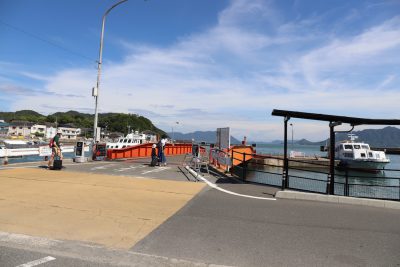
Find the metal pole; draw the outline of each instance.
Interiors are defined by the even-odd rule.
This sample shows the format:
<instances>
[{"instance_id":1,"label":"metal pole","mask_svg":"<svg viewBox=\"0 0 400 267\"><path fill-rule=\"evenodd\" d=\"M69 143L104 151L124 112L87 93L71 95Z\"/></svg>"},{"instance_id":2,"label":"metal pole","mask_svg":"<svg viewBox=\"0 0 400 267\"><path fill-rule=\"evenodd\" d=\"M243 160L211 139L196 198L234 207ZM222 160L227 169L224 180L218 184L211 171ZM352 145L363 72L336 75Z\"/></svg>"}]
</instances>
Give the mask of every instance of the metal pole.
<instances>
[{"instance_id":1,"label":"metal pole","mask_svg":"<svg viewBox=\"0 0 400 267\"><path fill-rule=\"evenodd\" d=\"M244 152L243 155L242 169L243 173L242 171L242 180L245 181L246 179L247 166L246 161L246 155Z\"/></svg>"},{"instance_id":2,"label":"metal pole","mask_svg":"<svg viewBox=\"0 0 400 267\"><path fill-rule=\"evenodd\" d=\"M292 146L292 150L294 150L294 142L293 138L294 134L292 133L294 133L293 129L293 125L294 124L290 123L291 128L291 132L292 136L291 134L292 139L291 137L292 141L291 139L292 143L291 141Z\"/></svg>"},{"instance_id":3,"label":"metal pole","mask_svg":"<svg viewBox=\"0 0 400 267\"><path fill-rule=\"evenodd\" d=\"M329 185L329 194L334 195L335 177L335 136L334 127L339 125L342 123L338 122L330 122L329 126L330 128L330 145L329 149L330 165L329 173L330 181L328 181Z\"/></svg>"},{"instance_id":4,"label":"metal pole","mask_svg":"<svg viewBox=\"0 0 400 267\"><path fill-rule=\"evenodd\" d=\"M288 168L287 149L287 123L290 119L290 117L285 117L284 120L284 160L284 168L282 176L282 190L288 187L288 180L287 182L288 176Z\"/></svg>"},{"instance_id":5,"label":"metal pole","mask_svg":"<svg viewBox=\"0 0 400 267\"><path fill-rule=\"evenodd\" d=\"M98 98L100 83L101 74L102 60L103 43L104 35L105 21L106 17L111 10L117 6L129 0L122 0L115 4L107 10L103 16L102 21L102 27L100 41L100 47L98 65L98 70L96 87L95 92L95 113L94 124L93 141L95 142L100 140L97 140L97 136L98 116Z\"/></svg>"}]
</instances>

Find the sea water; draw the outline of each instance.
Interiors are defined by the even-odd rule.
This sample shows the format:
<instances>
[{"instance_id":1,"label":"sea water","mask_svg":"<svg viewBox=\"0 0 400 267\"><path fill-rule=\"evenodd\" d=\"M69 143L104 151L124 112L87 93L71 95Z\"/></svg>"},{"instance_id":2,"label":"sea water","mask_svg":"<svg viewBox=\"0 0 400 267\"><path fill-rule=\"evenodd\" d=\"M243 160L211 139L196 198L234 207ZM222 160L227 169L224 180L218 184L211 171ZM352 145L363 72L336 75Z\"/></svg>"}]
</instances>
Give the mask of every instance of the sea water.
<instances>
[{"instance_id":1,"label":"sea water","mask_svg":"<svg viewBox=\"0 0 400 267\"><path fill-rule=\"evenodd\" d=\"M327 156L327 152L320 151L320 146L316 145L303 145L293 144L295 145L288 144L288 154L291 151L303 152L307 156L314 156L325 157ZM283 144L256 144L256 154L279 155L284 155L284 149ZM390 158L390 163L386 165L385 169L396 169L400 171L400 155L385 155Z\"/></svg>"},{"instance_id":2,"label":"sea water","mask_svg":"<svg viewBox=\"0 0 400 267\"><path fill-rule=\"evenodd\" d=\"M356 184L384 186L389 186L400 187L400 155L387 155L390 159L390 163L387 164L384 170L377 173L361 172L357 172L353 171L348 173L349 179L349 183ZM325 157L327 156L327 152L320 151L320 146L316 145L295 145L288 144L288 154L291 151L301 152L308 156L314 156ZM257 144L255 153L275 156L284 154L284 150L283 144ZM310 171L304 171L304 172L293 170L289 170L289 175L300 176L326 181L328 175ZM250 180L254 179L260 181L264 179L268 179L270 178L261 176L267 176L266 174L254 172L247 176ZM335 181L338 182L344 183L345 179L345 172L335 169ZM380 190L383 188L377 189L371 187L370 190ZM397 192L400 188L393 188ZM324 189L320 188L322 192ZM270 167L266 167L267 170ZM325 185L322 182L321 185ZM326 173L329 171L325 170Z\"/></svg>"}]
</instances>

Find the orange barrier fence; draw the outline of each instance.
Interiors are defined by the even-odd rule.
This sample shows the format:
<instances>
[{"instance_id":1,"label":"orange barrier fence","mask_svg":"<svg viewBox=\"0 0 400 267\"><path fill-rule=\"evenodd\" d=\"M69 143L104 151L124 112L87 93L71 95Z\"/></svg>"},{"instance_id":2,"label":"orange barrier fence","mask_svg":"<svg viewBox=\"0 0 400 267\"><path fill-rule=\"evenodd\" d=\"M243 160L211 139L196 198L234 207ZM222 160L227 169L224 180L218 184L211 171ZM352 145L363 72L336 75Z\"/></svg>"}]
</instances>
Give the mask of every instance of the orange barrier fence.
<instances>
[{"instance_id":1,"label":"orange barrier fence","mask_svg":"<svg viewBox=\"0 0 400 267\"><path fill-rule=\"evenodd\" d=\"M232 164L234 166L236 166L240 164L245 161L247 161L253 158L254 152L253 147L251 146L243 146L239 145L237 146L231 146L231 147L228 152L232 159L233 159Z\"/></svg>"},{"instance_id":2,"label":"orange barrier fence","mask_svg":"<svg viewBox=\"0 0 400 267\"><path fill-rule=\"evenodd\" d=\"M228 149L220 150L222 149L212 149L210 153L210 163L216 167L220 169L228 171L229 168L241 164L246 161L248 161L254 157L254 151L253 147L249 146L241 145L235 145L237 146L232 146Z\"/></svg>"},{"instance_id":3,"label":"orange barrier fence","mask_svg":"<svg viewBox=\"0 0 400 267\"><path fill-rule=\"evenodd\" d=\"M114 159L130 158L145 157L151 157L152 143L146 143L148 144L143 144L135 146L127 147L119 149L107 149L107 159L113 160ZM174 145L170 144L166 144L164 151L164 155L179 155L193 152L192 151L192 143L179 143Z\"/></svg>"}]
</instances>

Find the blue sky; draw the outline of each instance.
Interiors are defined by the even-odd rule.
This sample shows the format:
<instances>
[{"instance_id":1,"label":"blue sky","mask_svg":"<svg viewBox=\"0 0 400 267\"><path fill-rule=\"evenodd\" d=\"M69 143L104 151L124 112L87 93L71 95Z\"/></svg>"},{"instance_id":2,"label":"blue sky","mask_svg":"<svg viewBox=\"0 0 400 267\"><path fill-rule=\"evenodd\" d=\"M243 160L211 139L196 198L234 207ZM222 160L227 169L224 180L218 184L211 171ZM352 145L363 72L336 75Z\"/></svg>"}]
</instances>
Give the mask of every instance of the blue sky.
<instances>
[{"instance_id":1,"label":"blue sky","mask_svg":"<svg viewBox=\"0 0 400 267\"><path fill-rule=\"evenodd\" d=\"M268 140L281 139L283 134L282 118L270 116L272 109L280 109L371 118L399 118L400 82L400 1L366 1L258 0L248 1L208 0L196 1L174 0L130 0L111 11L107 18L104 42L103 65L99 99L99 112L137 113L151 119L156 126L166 131L190 132L197 130L214 130L219 127L231 127L232 134L239 139L246 135L250 140ZM102 15L115 1L1 0L0 6L0 110L5 111L32 109L45 114L61 111L76 110L87 113L94 113L94 100L91 95L91 88L96 84L97 64ZM328 128L326 123L292 119L296 139L322 140L328 136Z\"/></svg>"}]
</instances>

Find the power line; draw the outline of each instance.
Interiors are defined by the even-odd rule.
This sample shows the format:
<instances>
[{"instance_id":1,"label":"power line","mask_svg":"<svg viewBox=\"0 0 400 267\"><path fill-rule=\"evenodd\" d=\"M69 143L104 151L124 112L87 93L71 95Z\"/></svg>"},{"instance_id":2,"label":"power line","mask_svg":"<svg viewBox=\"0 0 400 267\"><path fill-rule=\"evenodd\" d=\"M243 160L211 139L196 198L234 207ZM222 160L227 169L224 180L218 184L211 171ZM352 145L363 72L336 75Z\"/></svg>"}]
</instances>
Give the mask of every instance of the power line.
<instances>
[{"instance_id":1,"label":"power line","mask_svg":"<svg viewBox=\"0 0 400 267\"><path fill-rule=\"evenodd\" d=\"M0 23L16 31L23 33L41 41L46 43L63 50L76 56L83 58L92 62L97 62L97 61L82 54L65 47L62 46L56 43L46 39L36 34L31 33L27 31L0 20Z\"/></svg>"}]
</instances>

